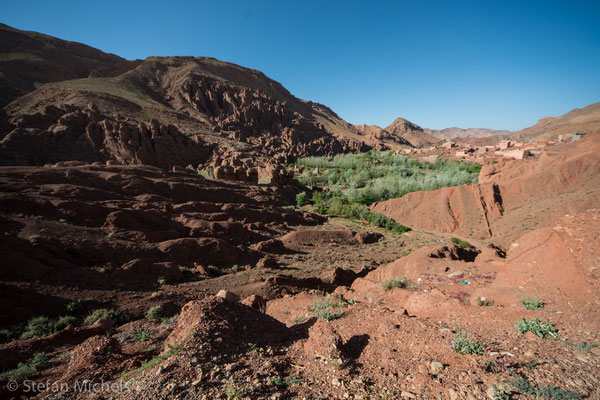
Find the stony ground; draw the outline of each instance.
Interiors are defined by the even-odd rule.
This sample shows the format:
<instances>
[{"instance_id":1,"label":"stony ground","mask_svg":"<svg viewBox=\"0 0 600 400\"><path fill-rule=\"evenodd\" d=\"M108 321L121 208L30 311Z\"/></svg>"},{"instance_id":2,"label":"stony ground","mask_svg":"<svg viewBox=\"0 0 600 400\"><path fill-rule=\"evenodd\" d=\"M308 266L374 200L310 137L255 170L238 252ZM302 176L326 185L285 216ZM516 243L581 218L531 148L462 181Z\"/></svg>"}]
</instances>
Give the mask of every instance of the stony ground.
<instances>
[{"instance_id":1,"label":"stony ground","mask_svg":"<svg viewBox=\"0 0 600 400\"><path fill-rule=\"evenodd\" d=\"M309 208L294 208L288 199L295 193L267 185L223 184L184 173L166 173L147 167L66 166L8 173L3 180L3 252L2 289L4 327L27 329L14 323L44 314L52 319L68 313L74 299L85 299L72 314L74 324L47 336L9 340L0 346L2 365L2 398L220 398L322 398L393 399L398 398L453 399L599 398L600 358L598 267L598 210L592 210L561 218L549 226L531 231L505 250L465 237L470 244L445 235L418 230L397 234L357 221L314 215ZM160 237L150 237L142 222L167 200L175 205L161 214L166 220ZM199 249L194 262L188 255L197 247L184 247L171 254L178 263L166 265L165 244L186 242L191 238L196 246L214 242L221 245ZM546 320L557 329L533 332L519 332L515 326L522 318ZM127 251L151 263L111 265L97 251L125 256ZM182 182L212 194L214 209L206 202L190 203ZM88 326L82 320L97 308L114 309L128 318L113 313ZM146 206L149 194L130 193L132 187L151 193L163 187L161 181L178 190L162 191L152 206ZM116 167L124 184L110 195L99 182L113 178ZM545 303L528 311L520 300L532 297ZM24 382L52 382L59 386L30 388ZM248 218L237 225L232 221L241 207ZM233 197L247 199L242 207L227 206ZM136 216L136 220L115 217L116 211ZM28 180L31 190L12 190ZM86 203L95 205L95 211L84 214ZM67 273L76 273L77 282L69 281ZM9 390L12 379L19 385L16 391ZM177 270L167 280L162 274ZM72 249L59 254L59 246ZM147 313L158 305L160 313ZM47 356L37 363L38 352ZM68 197L78 196L79 204Z\"/></svg>"}]
</instances>

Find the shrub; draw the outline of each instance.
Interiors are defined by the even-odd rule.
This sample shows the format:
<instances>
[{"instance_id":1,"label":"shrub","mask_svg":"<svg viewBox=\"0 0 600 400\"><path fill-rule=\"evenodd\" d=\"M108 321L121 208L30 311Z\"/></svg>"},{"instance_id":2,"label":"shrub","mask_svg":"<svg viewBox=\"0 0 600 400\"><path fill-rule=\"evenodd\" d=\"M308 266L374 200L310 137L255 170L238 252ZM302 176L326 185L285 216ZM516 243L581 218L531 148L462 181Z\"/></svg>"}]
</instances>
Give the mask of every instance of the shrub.
<instances>
[{"instance_id":1,"label":"shrub","mask_svg":"<svg viewBox=\"0 0 600 400\"><path fill-rule=\"evenodd\" d=\"M487 307L492 306L494 305L494 301L489 301L482 298L478 298L480 299L477 299L477 304L478 306Z\"/></svg>"},{"instance_id":2,"label":"shrub","mask_svg":"<svg viewBox=\"0 0 600 400\"><path fill-rule=\"evenodd\" d=\"M496 400L510 400L512 392L509 390L500 387L494 386L493 389L493 399Z\"/></svg>"},{"instance_id":3,"label":"shrub","mask_svg":"<svg viewBox=\"0 0 600 400\"><path fill-rule=\"evenodd\" d=\"M32 359L24 363L19 363L16 369L11 370L1 373L0 374L0 380L18 380L20 381L25 380L32 376L38 369L39 367L49 359L45 354L41 353L36 353Z\"/></svg>"},{"instance_id":4,"label":"shrub","mask_svg":"<svg viewBox=\"0 0 600 400\"><path fill-rule=\"evenodd\" d=\"M272 377L272 382L278 387L282 389L287 389L290 385L300 383L304 380L300 379L295 379L290 376L288 376L283 379Z\"/></svg>"},{"instance_id":5,"label":"shrub","mask_svg":"<svg viewBox=\"0 0 600 400\"><path fill-rule=\"evenodd\" d=\"M469 334L465 334L460 331L458 331L454 340L451 347L456 353L461 355L470 354L482 355L484 348L483 344L477 342L472 340Z\"/></svg>"},{"instance_id":6,"label":"shrub","mask_svg":"<svg viewBox=\"0 0 600 400\"><path fill-rule=\"evenodd\" d=\"M198 175L200 175L207 179L214 179L214 174L212 169L204 170L198 169L197 171Z\"/></svg>"},{"instance_id":7,"label":"shrub","mask_svg":"<svg viewBox=\"0 0 600 400\"><path fill-rule=\"evenodd\" d=\"M539 389L534 386L523 377L511 369L506 370L516 380L512 381L506 381L504 382L516 389L520 393L531 396L533 398L551 399L556 400L579 399L584 397L583 394L574 391L564 390L554 386L543 386Z\"/></svg>"},{"instance_id":8,"label":"shrub","mask_svg":"<svg viewBox=\"0 0 600 400\"><path fill-rule=\"evenodd\" d=\"M93 304L93 300L87 299L78 299L73 301L72 301L68 304L67 304L66 308L69 313L75 314L82 311L87 307L92 304Z\"/></svg>"},{"instance_id":9,"label":"shrub","mask_svg":"<svg viewBox=\"0 0 600 400\"><path fill-rule=\"evenodd\" d=\"M544 307L545 303L544 301L538 298L525 298L520 300L520 302L526 309L530 310L534 310L539 309Z\"/></svg>"},{"instance_id":10,"label":"shrub","mask_svg":"<svg viewBox=\"0 0 600 400\"><path fill-rule=\"evenodd\" d=\"M55 322L54 327L55 331L58 331L63 329L70 325L72 326L76 326L77 324L77 318L76 318L72 316L68 315L66 316L62 316L58 318Z\"/></svg>"},{"instance_id":11,"label":"shrub","mask_svg":"<svg viewBox=\"0 0 600 400\"><path fill-rule=\"evenodd\" d=\"M5 343L13 340L17 338L21 335L21 329L20 329L16 326L11 326L0 330L0 343Z\"/></svg>"},{"instance_id":12,"label":"shrub","mask_svg":"<svg viewBox=\"0 0 600 400\"><path fill-rule=\"evenodd\" d=\"M330 321L340 318L343 314L344 303L340 299L326 298L315 298L312 307L312 311L314 312L314 316L318 318L329 322Z\"/></svg>"},{"instance_id":13,"label":"shrub","mask_svg":"<svg viewBox=\"0 0 600 400\"><path fill-rule=\"evenodd\" d=\"M301 192L296 195L296 203L298 207L305 206L307 198L306 200L307 195L306 192Z\"/></svg>"},{"instance_id":14,"label":"shrub","mask_svg":"<svg viewBox=\"0 0 600 400\"><path fill-rule=\"evenodd\" d=\"M53 325L52 320L48 317L44 316L40 316L30 319L28 322L24 332L21 336L22 339L25 339L42 336L46 336L54 333Z\"/></svg>"},{"instance_id":15,"label":"shrub","mask_svg":"<svg viewBox=\"0 0 600 400\"><path fill-rule=\"evenodd\" d=\"M368 207L362 204L350 202L345 198L337 194L331 197L327 197L327 195L313 195L313 206L317 212L328 214L351 219L363 220L371 223L375 225L389 230L393 232L402 233L410 231L411 229L398 223L394 220L382 214L370 211Z\"/></svg>"},{"instance_id":16,"label":"shrub","mask_svg":"<svg viewBox=\"0 0 600 400\"><path fill-rule=\"evenodd\" d=\"M388 291L394 288L400 288L412 290L416 288L414 283L409 280L405 277L395 277L383 281L379 284L384 291Z\"/></svg>"},{"instance_id":17,"label":"shrub","mask_svg":"<svg viewBox=\"0 0 600 400\"><path fill-rule=\"evenodd\" d=\"M151 339L153 337L152 336L151 332L145 329L141 329L134 331L132 334L133 338L138 342L144 342Z\"/></svg>"},{"instance_id":18,"label":"shrub","mask_svg":"<svg viewBox=\"0 0 600 400\"><path fill-rule=\"evenodd\" d=\"M118 325L128 322L129 318L124 314L116 310L112 309L96 309L91 312L88 315L84 320L83 325L87 326L92 324L101 318L111 319Z\"/></svg>"},{"instance_id":19,"label":"shrub","mask_svg":"<svg viewBox=\"0 0 600 400\"><path fill-rule=\"evenodd\" d=\"M193 333L193 330L190 334L179 343L174 346L168 345L168 350L158 355L147 361L143 361L140 367L132 371L123 374L122 376L124 381L127 382L133 376L137 374L155 366L161 363L169 358L178 354L183 347L189 340Z\"/></svg>"},{"instance_id":20,"label":"shrub","mask_svg":"<svg viewBox=\"0 0 600 400\"><path fill-rule=\"evenodd\" d=\"M549 321L536 318L528 319L522 318L515 325L519 333L531 332L542 338L547 338L558 339L558 329L552 325Z\"/></svg>"},{"instance_id":21,"label":"shrub","mask_svg":"<svg viewBox=\"0 0 600 400\"><path fill-rule=\"evenodd\" d=\"M57 319L52 319L46 316L39 316L29 320L21 336L22 339L27 339L35 337L46 336L50 335L58 331L63 329L69 325L75 326L77 322L76 318L71 316L62 316Z\"/></svg>"},{"instance_id":22,"label":"shrub","mask_svg":"<svg viewBox=\"0 0 600 400\"><path fill-rule=\"evenodd\" d=\"M295 324L300 324L304 322L308 319L308 317L304 315L296 317L292 320Z\"/></svg>"},{"instance_id":23,"label":"shrub","mask_svg":"<svg viewBox=\"0 0 600 400\"><path fill-rule=\"evenodd\" d=\"M451 237L451 242L462 247L469 248L473 248L474 246L468 242L465 241L455 237Z\"/></svg>"},{"instance_id":24,"label":"shrub","mask_svg":"<svg viewBox=\"0 0 600 400\"><path fill-rule=\"evenodd\" d=\"M571 346L576 347L580 349L585 351L589 351L593 348L595 348L599 346L596 344L588 344L587 342L583 341L578 344L570 342L565 340L562 340L560 341Z\"/></svg>"},{"instance_id":25,"label":"shrub","mask_svg":"<svg viewBox=\"0 0 600 400\"><path fill-rule=\"evenodd\" d=\"M146 314L146 318L152 320L161 321L166 318L170 317L170 313L167 312L161 305L157 305L157 306L152 307L148 310Z\"/></svg>"}]
</instances>

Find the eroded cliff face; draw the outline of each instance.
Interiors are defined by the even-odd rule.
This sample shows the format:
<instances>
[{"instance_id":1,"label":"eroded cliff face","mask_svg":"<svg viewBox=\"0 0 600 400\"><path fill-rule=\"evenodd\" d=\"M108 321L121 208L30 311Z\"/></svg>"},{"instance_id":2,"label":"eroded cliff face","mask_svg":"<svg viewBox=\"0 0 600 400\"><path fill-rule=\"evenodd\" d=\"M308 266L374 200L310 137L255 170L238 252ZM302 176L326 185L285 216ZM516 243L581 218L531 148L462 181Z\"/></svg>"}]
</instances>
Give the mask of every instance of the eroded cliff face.
<instances>
[{"instance_id":1,"label":"eroded cliff face","mask_svg":"<svg viewBox=\"0 0 600 400\"><path fill-rule=\"evenodd\" d=\"M207 168L219 166L210 160L227 158L230 153L242 152L254 161L252 166L261 167L267 162L286 163L298 157L322 155L328 156L351 151L366 151L370 149L352 127L323 105L297 99L282 86L258 71L208 58L178 57L153 57L146 60L125 63L122 68L97 71L92 78L52 83L19 98L6 108L0 130L9 139L2 147L2 163L22 165L74 160L87 162L113 160L128 164L145 164L163 167L205 163Z\"/></svg>"},{"instance_id":2,"label":"eroded cliff face","mask_svg":"<svg viewBox=\"0 0 600 400\"><path fill-rule=\"evenodd\" d=\"M258 146L265 155L285 162L298 157L317 155L331 155L352 151L366 151L371 148L363 142L334 136L313 114L315 111L310 103L300 101L288 93L285 99L279 94L268 93L261 89L237 85L230 82L204 75L190 74L175 92L173 102L185 107L190 106L197 112L207 117L216 132L222 132L237 141ZM166 88L168 92L173 93L173 88ZM340 118L332 114L329 118ZM218 154L223 157L223 151Z\"/></svg>"},{"instance_id":3,"label":"eroded cliff face","mask_svg":"<svg viewBox=\"0 0 600 400\"><path fill-rule=\"evenodd\" d=\"M65 105L61 107L47 106L42 113L28 114L16 117L8 121L0 145L0 165L39 165L74 160L85 162L108 162L127 164L143 164L166 168L191 164L195 166L206 160L209 148L200 139L183 135L174 125L164 125L153 119L150 123L133 121L103 114L95 107L83 109L72 106Z\"/></svg>"},{"instance_id":4,"label":"eroded cliff face","mask_svg":"<svg viewBox=\"0 0 600 400\"><path fill-rule=\"evenodd\" d=\"M444 188L435 191L410 193L400 198L374 204L373 209L412 227L507 245L528 231L545 226L562 216L600 207L600 131L589 134L579 143L554 154L546 154L540 160L507 162L487 165L481 170L479 184Z\"/></svg>"}]
</instances>

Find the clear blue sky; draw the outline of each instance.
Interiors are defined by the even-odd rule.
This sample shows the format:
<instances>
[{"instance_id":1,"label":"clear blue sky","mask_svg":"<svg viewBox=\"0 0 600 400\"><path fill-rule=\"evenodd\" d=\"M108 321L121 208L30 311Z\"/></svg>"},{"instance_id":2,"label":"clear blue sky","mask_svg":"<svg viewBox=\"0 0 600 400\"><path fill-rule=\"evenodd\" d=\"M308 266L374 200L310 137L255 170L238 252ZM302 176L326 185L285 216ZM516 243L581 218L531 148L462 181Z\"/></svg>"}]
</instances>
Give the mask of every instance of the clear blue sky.
<instances>
[{"instance_id":1,"label":"clear blue sky","mask_svg":"<svg viewBox=\"0 0 600 400\"><path fill-rule=\"evenodd\" d=\"M268 76L280 82L296 96L325 104L349 122L388 125L397 117L403 117L425 127L438 129L454 126L518 130L533 124L542 116L553 116L600 101L600 1L520 1L500 0L448 1L403 0L384 2L322 1L176 1L75 1L41 1L16 0L3 2L0 21L16 28L37 31L69 40L82 42L129 59L171 55L209 56L263 71Z\"/></svg>"}]
</instances>

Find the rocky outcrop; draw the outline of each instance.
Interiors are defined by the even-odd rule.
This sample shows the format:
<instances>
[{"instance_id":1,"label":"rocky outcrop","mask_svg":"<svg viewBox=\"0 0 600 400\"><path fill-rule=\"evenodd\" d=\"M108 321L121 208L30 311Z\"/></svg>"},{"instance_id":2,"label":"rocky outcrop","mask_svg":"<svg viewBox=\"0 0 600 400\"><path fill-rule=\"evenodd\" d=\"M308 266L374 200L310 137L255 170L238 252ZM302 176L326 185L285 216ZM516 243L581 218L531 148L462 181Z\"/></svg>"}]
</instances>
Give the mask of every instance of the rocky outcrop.
<instances>
[{"instance_id":1,"label":"rocky outcrop","mask_svg":"<svg viewBox=\"0 0 600 400\"><path fill-rule=\"evenodd\" d=\"M41 113L23 115L9 120L10 128L0 142L0 165L41 165L70 160L86 162L110 162L120 164L143 164L166 168L174 166L198 165L207 158L208 148L197 138L191 139L183 135L175 126L162 124L156 120L146 123L122 119L101 114L95 106L83 109L72 106L64 105L61 107L49 106Z\"/></svg>"},{"instance_id":2,"label":"rocky outcrop","mask_svg":"<svg viewBox=\"0 0 600 400\"><path fill-rule=\"evenodd\" d=\"M191 268L240 264L255 264L264 255L249 246L273 238L274 234L285 233L294 225L317 224L325 219L317 215L280 208L292 203L283 188L231 183L207 180L196 174L174 173L147 166L113 166L84 164L79 166L3 167L0 171L0 206L3 211L0 221L5 232L0 238L0 250L3 260L0 276L8 280L29 281L42 279L46 282L69 280L93 287L101 287L118 282L137 287L153 285L160 279L168 283L182 281L181 267Z\"/></svg>"},{"instance_id":3,"label":"rocky outcrop","mask_svg":"<svg viewBox=\"0 0 600 400\"><path fill-rule=\"evenodd\" d=\"M67 150L60 151L61 160L100 161L107 158L126 163L142 163L169 168L173 165L203 164L203 169L220 167L222 162L239 153L256 161L249 165L253 168L263 166L268 162L285 165L298 157L318 155L328 156L351 151L367 151L373 147L356 137L353 128L325 106L297 99L278 83L259 72L209 58L177 57L152 57L145 60L111 66L98 70L88 78L71 85L66 82L54 82L17 99L7 107L7 118L0 118L1 136L10 135L10 149L22 157L16 158L4 153L5 164L37 164L48 158L41 148L59 141ZM66 114L78 111L89 114L84 107L90 103L99 108L91 110L101 115L70 115L59 121ZM90 156L90 145L96 153L102 149L103 156ZM30 142L30 135L35 146L21 154ZM155 146L149 146L147 139L155 139ZM152 116L162 121L157 128ZM53 109L38 113L45 105ZM255 176L242 178L252 183ZM214 144L206 149L205 141ZM36 136L44 134L42 140ZM116 144L112 137L118 137Z\"/></svg>"},{"instance_id":4,"label":"rocky outcrop","mask_svg":"<svg viewBox=\"0 0 600 400\"><path fill-rule=\"evenodd\" d=\"M351 151L365 151L369 149L364 143L333 137L323 124L312 118L309 107L291 103L298 103L297 99L280 100L259 89L245 87L202 75L191 77L181 89L180 95L194 110L208 116L218 132L229 132L229 136L236 141L249 143L262 149L265 155L275 157L276 161L287 162L297 157L312 155L331 155Z\"/></svg>"}]
</instances>

